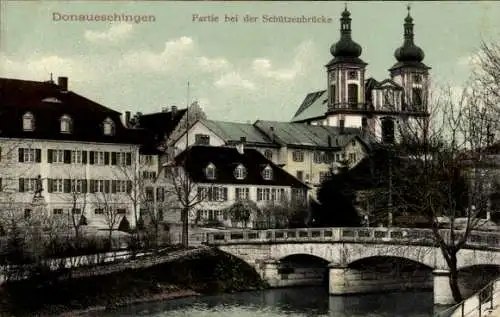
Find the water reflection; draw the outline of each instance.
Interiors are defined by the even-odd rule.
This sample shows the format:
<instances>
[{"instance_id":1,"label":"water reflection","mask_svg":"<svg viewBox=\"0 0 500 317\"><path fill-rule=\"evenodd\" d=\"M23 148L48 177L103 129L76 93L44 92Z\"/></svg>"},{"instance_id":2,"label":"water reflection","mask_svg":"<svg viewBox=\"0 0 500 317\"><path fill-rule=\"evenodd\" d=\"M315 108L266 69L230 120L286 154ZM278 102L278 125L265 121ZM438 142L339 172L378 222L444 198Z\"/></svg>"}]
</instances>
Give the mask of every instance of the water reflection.
<instances>
[{"instance_id":1,"label":"water reflection","mask_svg":"<svg viewBox=\"0 0 500 317\"><path fill-rule=\"evenodd\" d=\"M258 292L231 294L184 299L150 304L144 304L125 308L119 311L112 313L89 315L87 316L107 316L111 317L126 316L177 317L183 316L196 317L231 317L235 316L242 317L275 317L279 316L302 317L393 317L397 316L406 317L429 317L433 315L433 300L432 291L395 293L349 296L329 296L326 289L319 287L310 287L306 288L278 289Z\"/></svg>"}]
</instances>

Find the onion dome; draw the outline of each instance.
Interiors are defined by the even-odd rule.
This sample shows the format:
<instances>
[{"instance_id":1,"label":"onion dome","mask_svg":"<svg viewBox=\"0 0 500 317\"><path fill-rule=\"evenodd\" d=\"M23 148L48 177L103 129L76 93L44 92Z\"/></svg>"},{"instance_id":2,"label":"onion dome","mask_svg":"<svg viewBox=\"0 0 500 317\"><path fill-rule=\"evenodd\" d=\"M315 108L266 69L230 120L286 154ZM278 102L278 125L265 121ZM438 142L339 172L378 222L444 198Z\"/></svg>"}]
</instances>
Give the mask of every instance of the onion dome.
<instances>
[{"instance_id":1,"label":"onion dome","mask_svg":"<svg viewBox=\"0 0 500 317\"><path fill-rule=\"evenodd\" d=\"M337 58L357 58L362 54L362 49L360 45L352 40L351 33L351 22L350 13L346 7L342 14L341 20L341 30L340 28L341 37L339 41L331 46L330 51L333 56Z\"/></svg>"},{"instance_id":2,"label":"onion dome","mask_svg":"<svg viewBox=\"0 0 500 317\"><path fill-rule=\"evenodd\" d=\"M414 44L413 19L410 14L410 8L408 5L408 14L405 19L404 28L404 43L400 48L396 49L394 55L398 62L414 62L421 63L425 56L424 52L421 48Z\"/></svg>"}]
</instances>

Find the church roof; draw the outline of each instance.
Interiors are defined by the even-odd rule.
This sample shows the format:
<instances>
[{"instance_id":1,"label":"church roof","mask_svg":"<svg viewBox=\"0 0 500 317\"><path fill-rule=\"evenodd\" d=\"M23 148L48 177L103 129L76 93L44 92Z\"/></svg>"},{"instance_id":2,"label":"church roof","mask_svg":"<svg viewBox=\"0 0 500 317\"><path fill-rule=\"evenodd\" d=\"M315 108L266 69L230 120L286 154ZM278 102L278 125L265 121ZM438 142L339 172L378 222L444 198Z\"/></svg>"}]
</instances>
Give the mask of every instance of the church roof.
<instances>
[{"instance_id":1,"label":"church roof","mask_svg":"<svg viewBox=\"0 0 500 317\"><path fill-rule=\"evenodd\" d=\"M310 119L315 118L323 117L327 111L327 95L326 90L322 90L307 94L304 100L292 119L292 122L297 122Z\"/></svg>"},{"instance_id":2,"label":"church roof","mask_svg":"<svg viewBox=\"0 0 500 317\"><path fill-rule=\"evenodd\" d=\"M241 138L244 137L247 144L273 146L277 146L271 139L257 129L253 124L247 123L229 122L203 119L199 121L217 135L225 140L228 144L240 142Z\"/></svg>"},{"instance_id":3,"label":"church roof","mask_svg":"<svg viewBox=\"0 0 500 317\"><path fill-rule=\"evenodd\" d=\"M356 128L345 128L342 134L340 128L336 127L315 125L311 125L303 123L297 123L257 120L254 125L269 137L274 139L277 142L288 147L326 149L338 149L343 147L355 138L359 138L360 129Z\"/></svg>"}]
</instances>

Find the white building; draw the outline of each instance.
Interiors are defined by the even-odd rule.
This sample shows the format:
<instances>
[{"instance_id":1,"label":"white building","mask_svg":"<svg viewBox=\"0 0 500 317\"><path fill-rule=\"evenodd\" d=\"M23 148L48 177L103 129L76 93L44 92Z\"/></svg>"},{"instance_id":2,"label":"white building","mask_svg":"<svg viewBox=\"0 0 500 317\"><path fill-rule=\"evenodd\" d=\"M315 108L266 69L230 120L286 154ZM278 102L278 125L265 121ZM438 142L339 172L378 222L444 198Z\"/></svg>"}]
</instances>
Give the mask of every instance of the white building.
<instances>
[{"instance_id":1,"label":"white building","mask_svg":"<svg viewBox=\"0 0 500 317\"><path fill-rule=\"evenodd\" d=\"M107 227L111 224L117 227L124 215L134 225L133 207L129 199L135 188L133 180L137 170L142 131L126 128L122 122L119 113L68 90L68 78L59 76L57 84L52 81L42 82L0 78L0 106L2 111L0 117L0 184L3 215L7 214L7 208L29 219L35 211L32 204L39 177L43 188L42 195L46 203L45 212L64 221L74 217L80 218L83 214L90 226Z\"/></svg>"}]
</instances>

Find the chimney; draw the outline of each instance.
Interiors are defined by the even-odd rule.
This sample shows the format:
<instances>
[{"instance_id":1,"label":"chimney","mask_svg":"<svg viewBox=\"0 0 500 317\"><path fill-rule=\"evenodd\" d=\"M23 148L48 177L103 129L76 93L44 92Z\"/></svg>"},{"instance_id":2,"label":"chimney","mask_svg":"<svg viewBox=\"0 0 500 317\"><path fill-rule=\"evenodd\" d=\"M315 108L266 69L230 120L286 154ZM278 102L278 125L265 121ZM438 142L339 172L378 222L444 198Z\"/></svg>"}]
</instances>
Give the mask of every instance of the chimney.
<instances>
[{"instance_id":1,"label":"chimney","mask_svg":"<svg viewBox=\"0 0 500 317\"><path fill-rule=\"evenodd\" d=\"M332 139L330 135L328 137L328 147L332 147Z\"/></svg>"},{"instance_id":2,"label":"chimney","mask_svg":"<svg viewBox=\"0 0 500 317\"><path fill-rule=\"evenodd\" d=\"M68 91L68 77L58 77L58 86L62 89L60 90L64 92Z\"/></svg>"},{"instance_id":3,"label":"chimney","mask_svg":"<svg viewBox=\"0 0 500 317\"><path fill-rule=\"evenodd\" d=\"M244 153L244 145L246 142L246 137L240 137L240 141L237 145L236 148L239 154L243 155Z\"/></svg>"},{"instance_id":4,"label":"chimney","mask_svg":"<svg viewBox=\"0 0 500 317\"><path fill-rule=\"evenodd\" d=\"M173 116L175 116L177 112L177 106L171 106L172 117Z\"/></svg>"},{"instance_id":5,"label":"chimney","mask_svg":"<svg viewBox=\"0 0 500 317\"><path fill-rule=\"evenodd\" d=\"M130 127L131 113L130 111L125 111L125 125L126 127Z\"/></svg>"}]
</instances>

